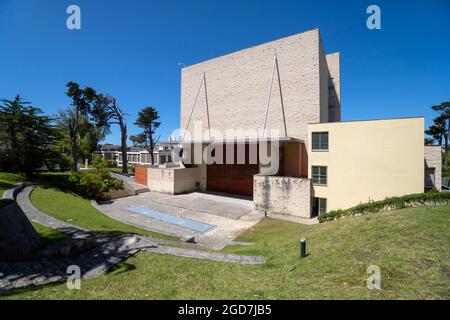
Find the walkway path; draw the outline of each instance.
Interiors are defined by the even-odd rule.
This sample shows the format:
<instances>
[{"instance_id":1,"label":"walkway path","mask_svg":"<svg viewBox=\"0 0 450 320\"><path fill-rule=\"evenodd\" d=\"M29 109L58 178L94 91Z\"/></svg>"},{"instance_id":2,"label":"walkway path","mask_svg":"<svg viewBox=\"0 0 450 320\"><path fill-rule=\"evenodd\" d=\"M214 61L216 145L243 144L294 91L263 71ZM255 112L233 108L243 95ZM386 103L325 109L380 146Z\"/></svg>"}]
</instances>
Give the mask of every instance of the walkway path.
<instances>
[{"instance_id":1,"label":"walkway path","mask_svg":"<svg viewBox=\"0 0 450 320\"><path fill-rule=\"evenodd\" d=\"M90 231L89 230L67 223L52 217L44 213L33 206L30 200L30 195L35 186L27 186L21 191L17 195L16 201L28 218L33 221L61 232L75 236L79 234L83 234Z\"/></svg>"},{"instance_id":2,"label":"walkway path","mask_svg":"<svg viewBox=\"0 0 450 320\"><path fill-rule=\"evenodd\" d=\"M68 267L74 265L79 267L83 279L89 279L100 275L115 265L127 259L138 251L145 251L153 253L166 254L189 258L246 264L265 264L265 257L247 256L195 250L196 244L185 243L138 235L123 235L118 237L99 237L96 246L78 255L48 257L42 256L32 260L13 262L0 262L0 293L53 283L67 280L71 273L67 273ZM26 187L17 194L16 200L28 218L41 224L71 235L74 240L84 238L88 235L99 236L88 230L56 219L43 213L32 205L29 196L34 187ZM185 248L173 247L173 245L186 247Z\"/></svg>"}]
</instances>

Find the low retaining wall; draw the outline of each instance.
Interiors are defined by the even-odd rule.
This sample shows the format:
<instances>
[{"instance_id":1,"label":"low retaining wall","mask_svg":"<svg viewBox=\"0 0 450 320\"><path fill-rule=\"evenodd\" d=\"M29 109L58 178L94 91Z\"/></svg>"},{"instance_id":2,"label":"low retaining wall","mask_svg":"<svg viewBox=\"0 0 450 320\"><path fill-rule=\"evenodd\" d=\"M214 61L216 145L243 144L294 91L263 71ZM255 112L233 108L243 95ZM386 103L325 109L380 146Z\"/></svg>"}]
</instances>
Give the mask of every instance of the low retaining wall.
<instances>
[{"instance_id":1,"label":"low retaining wall","mask_svg":"<svg viewBox=\"0 0 450 320\"><path fill-rule=\"evenodd\" d=\"M271 213L275 213L286 214L299 217L307 218L311 218L311 183L309 179L305 178L273 176L254 175L254 182L253 201L256 209L269 211Z\"/></svg>"},{"instance_id":2,"label":"low retaining wall","mask_svg":"<svg viewBox=\"0 0 450 320\"><path fill-rule=\"evenodd\" d=\"M150 190L153 191L171 194L177 194L198 191L202 191L206 190L206 166L200 164L199 166L190 168L147 168L147 185Z\"/></svg>"}]
</instances>

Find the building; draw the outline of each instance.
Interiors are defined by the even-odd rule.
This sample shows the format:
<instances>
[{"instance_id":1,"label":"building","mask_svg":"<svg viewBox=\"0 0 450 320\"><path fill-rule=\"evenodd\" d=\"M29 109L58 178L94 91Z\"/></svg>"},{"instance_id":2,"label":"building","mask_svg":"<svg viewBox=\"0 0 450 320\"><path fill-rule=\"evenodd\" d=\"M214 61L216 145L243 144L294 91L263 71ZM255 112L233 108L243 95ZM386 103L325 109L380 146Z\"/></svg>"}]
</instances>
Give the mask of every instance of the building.
<instances>
[{"instance_id":1,"label":"building","mask_svg":"<svg viewBox=\"0 0 450 320\"><path fill-rule=\"evenodd\" d=\"M330 210L352 207L357 204L388 197L423 192L427 181L440 190L440 148L424 148L424 121L422 117L410 118L341 122L340 53L325 54L318 28L309 31L259 45L186 67L182 69L180 141L183 150L179 168L147 168L137 171L136 176L141 181L147 181L150 190L174 194L199 190L252 196L256 209L308 218Z\"/></svg>"},{"instance_id":2,"label":"building","mask_svg":"<svg viewBox=\"0 0 450 320\"><path fill-rule=\"evenodd\" d=\"M172 149L179 143L175 141L168 141L166 142L161 142L156 145L154 152L154 164L157 165L166 166L172 164ZM122 154L120 145L105 144L100 146L99 150L94 152L94 156L101 156L108 162L110 166L122 166ZM132 148L127 148L127 156L128 164L132 166L147 166L151 165L151 155L146 149L134 147Z\"/></svg>"}]
</instances>

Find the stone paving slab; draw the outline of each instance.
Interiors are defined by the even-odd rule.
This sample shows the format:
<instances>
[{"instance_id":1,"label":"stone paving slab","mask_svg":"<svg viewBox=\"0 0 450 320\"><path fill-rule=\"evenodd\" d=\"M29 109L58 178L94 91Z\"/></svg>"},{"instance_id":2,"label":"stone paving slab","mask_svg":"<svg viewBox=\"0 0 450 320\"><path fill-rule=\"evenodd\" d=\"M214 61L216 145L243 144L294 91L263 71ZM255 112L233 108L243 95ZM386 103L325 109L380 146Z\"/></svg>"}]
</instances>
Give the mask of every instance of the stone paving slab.
<instances>
[{"instance_id":1,"label":"stone paving slab","mask_svg":"<svg viewBox=\"0 0 450 320\"><path fill-rule=\"evenodd\" d=\"M231 262L243 264L263 264L267 261L264 257L258 256L247 256L232 254L226 254L214 252L195 250L191 249L181 248L159 245L159 246L148 248L142 249L145 251L154 253L167 254L183 257L198 259L217 261L226 262Z\"/></svg>"},{"instance_id":2,"label":"stone paving slab","mask_svg":"<svg viewBox=\"0 0 450 320\"><path fill-rule=\"evenodd\" d=\"M154 192L148 192L133 196L118 199L105 203L98 204L93 201L93 205L101 212L116 220L148 230L176 236L182 238L186 238L195 237L196 242L201 246L210 249L219 250L228 245L233 244L233 239L243 232L257 224L264 217L263 213L252 210L242 216L238 219L234 219L221 215L215 215L185 207L180 207L164 203L160 201L167 197L187 199L185 196L195 197L195 194L169 196L165 194ZM184 218L191 219L210 224L217 226L206 233L201 233L179 227L141 215L128 212L126 208L137 206ZM246 201L239 199L230 199L230 203L223 199L224 197L213 195L205 195L217 200L219 202L210 204L211 207L218 204L221 210L226 210L226 206L235 201Z\"/></svg>"},{"instance_id":3,"label":"stone paving slab","mask_svg":"<svg viewBox=\"0 0 450 320\"><path fill-rule=\"evenodd\" d=\"M162 203L182 208L185 208L190 210L202 212L236 220L253 210L253 202L249 200L239 199L210 194L193 192L189 194L173 196L169 196L154 201L157 202Z\"/></svg>"}]
</instances>

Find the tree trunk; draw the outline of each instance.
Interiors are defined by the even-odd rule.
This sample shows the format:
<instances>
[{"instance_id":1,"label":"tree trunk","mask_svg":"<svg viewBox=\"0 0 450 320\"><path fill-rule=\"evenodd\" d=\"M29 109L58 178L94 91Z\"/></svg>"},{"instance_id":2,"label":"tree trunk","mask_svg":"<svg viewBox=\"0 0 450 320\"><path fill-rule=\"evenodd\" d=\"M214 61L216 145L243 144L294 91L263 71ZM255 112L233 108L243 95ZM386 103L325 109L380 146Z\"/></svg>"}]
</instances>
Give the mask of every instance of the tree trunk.
<instances>
[{"instance_id":1,"label":"tree trunk","mask_svg":"<svg viewBox=\"0 0 450 320\"><path fill-rule=\"evenodd\" d=\"M120 119L121 137L121 143L122 163L122 173L127 174L128 174L128 170L127 153L127 129L126 124L122 121L124 120Z\"/></svg>"},{"instance_id":2,"label":"tree trunk","mask_svg":"<svg viewBox=\"0 0 450 320\"><path fill-rule=\"evenodd\" d=\"M71 139L71 158L72 156L71 171L73 172L77 172L78 170L78 165L77 167L78 161L78 148L76 140L76 137L75 139Z\"/></svg>"},{"instance_id":3,"label":"tree trunk","mask_svg":"<svg viewBox=\"0 0 450 320\"><path fill-rule=\"evenodd\" d=\"M150 144L150 148L149 152L151 156L151 164L153 165L155 164L154 157L154 144L152 132L151 127L150 125L150 133L149 138Z\"/></svg>"}]
</instances>

